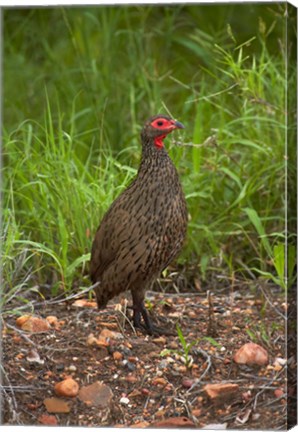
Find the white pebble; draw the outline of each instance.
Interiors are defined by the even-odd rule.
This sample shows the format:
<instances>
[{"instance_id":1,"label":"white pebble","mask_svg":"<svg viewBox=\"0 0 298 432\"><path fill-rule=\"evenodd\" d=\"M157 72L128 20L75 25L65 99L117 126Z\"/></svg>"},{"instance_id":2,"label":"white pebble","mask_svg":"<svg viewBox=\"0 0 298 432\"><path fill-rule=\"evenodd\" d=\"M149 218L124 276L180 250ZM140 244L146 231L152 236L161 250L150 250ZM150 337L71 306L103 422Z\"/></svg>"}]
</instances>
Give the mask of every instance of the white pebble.
<instances>
[{"instance_id":1,"label":"white pebble","mask_svg":"<svg viewBox=\"0 0 298 432\"><path fill-rule=\"evenodd\" d=\"M77 368L75 365L70 365L68 369L69 371L74 372L78 369Z\"/></svg>"},{"instance_id":2,"label":"white pebble","mask_svg":"<svg viewBox=\"0 0 298 432\"><path fill-rule=\"evenodd\" d=\"M128 398L124 397L123 396L120 400L120 403L126 405L130 403L128 402L130 402Z\"/></svg>"}]
</instances>

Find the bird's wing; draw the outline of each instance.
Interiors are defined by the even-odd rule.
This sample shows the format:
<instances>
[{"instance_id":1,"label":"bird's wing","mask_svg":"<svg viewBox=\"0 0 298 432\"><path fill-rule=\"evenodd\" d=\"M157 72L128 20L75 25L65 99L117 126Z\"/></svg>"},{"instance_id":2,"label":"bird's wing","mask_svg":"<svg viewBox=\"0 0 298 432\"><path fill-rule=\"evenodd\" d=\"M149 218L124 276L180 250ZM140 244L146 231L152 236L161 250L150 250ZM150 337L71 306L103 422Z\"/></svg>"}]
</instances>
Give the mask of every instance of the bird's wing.
<instances>
[{"instance_id":1,"label":"bird's wing","mask_svg":"<svg viewBox=\"0 0 298 432\"><path fill-rule=\"evenodd\" d=\"M118 208L117 212L109 211L104 217L96 233L92 246L90 268L90 277L93 282L98 281L104 271L115 258L117 251L121 245L121 243L124 239L129 228L130 217L128 211Z\"/></svg>"}]
</instances>

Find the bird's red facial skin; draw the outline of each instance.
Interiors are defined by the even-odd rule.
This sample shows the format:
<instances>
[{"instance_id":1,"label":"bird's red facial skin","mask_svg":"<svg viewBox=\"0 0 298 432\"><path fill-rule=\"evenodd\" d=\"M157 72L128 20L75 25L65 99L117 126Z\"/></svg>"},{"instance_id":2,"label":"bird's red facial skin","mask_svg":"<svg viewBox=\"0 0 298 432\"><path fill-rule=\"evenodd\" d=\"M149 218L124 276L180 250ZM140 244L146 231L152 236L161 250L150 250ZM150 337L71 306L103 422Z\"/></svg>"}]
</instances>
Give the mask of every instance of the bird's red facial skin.
<instances>
[{"instance_id":1,"label":"bird's red facial skin","mask_svg":"<svg viewBox=\"0 0 298 432\"><path fill-rule=\"evenodd\" d=\"M166 136L169 133L173 130L176 129L175 121L173 120L169 120L162 118L156 118L151 124L152 127L163 132L167 132L165 133L160 134L162 135L156 137L154 140L155 146L160 149L164 146L163 140Z\"/></svg>"},{"instance_id":2,"label":"bird's red facial skin","mask_svg":"<svg viewBox=\"0 0 298 432\"><path fill-rule=\"evenodd\" d=\"M163 148L164 145L163 140L166 136L167 135L163 135L156 137L154 140L155 146L160 149Z\"/></svg>"},{"instance_id":3,"label":"bird's red facial skin","mask_svg":"<svg viewBox=\"0 0 298 432\"><path fill-rule=\"evenodd\" d=\"M163 131L164 130L169 130L169 132L172 130L176 128L174 120L167 120L163 118L156 118L151 124L152 127L159 130Z\"/></svg>"}]
</instances>

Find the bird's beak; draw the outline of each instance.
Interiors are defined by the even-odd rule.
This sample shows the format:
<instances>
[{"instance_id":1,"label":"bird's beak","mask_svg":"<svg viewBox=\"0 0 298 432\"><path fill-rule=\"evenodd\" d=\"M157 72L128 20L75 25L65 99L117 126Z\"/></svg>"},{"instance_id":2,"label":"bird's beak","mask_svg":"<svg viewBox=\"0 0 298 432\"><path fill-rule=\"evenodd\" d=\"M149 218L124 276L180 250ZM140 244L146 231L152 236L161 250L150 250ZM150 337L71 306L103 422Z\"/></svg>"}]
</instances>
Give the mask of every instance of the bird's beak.
<instances>
[{"instance_id":1,"label":"bird's beak","mask_svg":"<svg viewBox=\"0 0 298 432\"><path fill-rule=\"evenodd\" d=\"M175 121L174 124L175 128L182 129L186 128L185 127L183 124L177 121Z\"/></svg>"}]
</instances>

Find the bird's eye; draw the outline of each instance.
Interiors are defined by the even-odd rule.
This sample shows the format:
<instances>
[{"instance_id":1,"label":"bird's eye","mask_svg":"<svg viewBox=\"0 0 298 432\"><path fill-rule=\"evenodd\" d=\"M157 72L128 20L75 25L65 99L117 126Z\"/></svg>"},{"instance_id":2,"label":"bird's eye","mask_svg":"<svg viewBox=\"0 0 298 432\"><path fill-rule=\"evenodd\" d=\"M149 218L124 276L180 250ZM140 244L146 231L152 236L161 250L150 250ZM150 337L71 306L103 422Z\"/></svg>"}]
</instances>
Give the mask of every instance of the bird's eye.
<instances>
[{"instance_id":1,"label":"bird's eye","mask_svg":"<svg viewBox=\"0 0 298 432\"><path fill-rule=\"evenodd\" d=\"M158 121L157 124L158 126L162 126L163 125L163 121Z\"/></svg>"}]
</instances>

